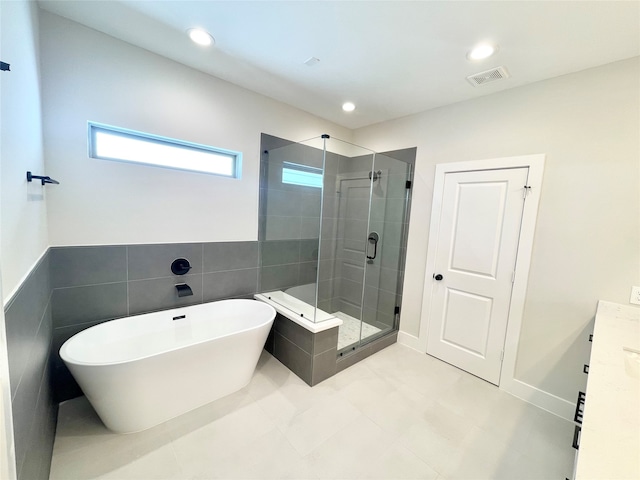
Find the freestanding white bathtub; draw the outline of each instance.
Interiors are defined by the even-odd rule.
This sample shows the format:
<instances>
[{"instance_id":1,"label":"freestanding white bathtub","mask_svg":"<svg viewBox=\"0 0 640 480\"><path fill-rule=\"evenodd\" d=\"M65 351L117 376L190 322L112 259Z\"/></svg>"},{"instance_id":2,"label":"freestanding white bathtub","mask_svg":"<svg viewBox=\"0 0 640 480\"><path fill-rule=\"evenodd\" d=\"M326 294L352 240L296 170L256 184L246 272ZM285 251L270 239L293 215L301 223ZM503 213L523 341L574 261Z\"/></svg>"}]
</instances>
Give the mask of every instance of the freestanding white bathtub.
<instances>
[{"instance_id":1,"label":"freestanding white bathtub","mask_svg":"<svg viewBox=\"0 0 640 480\"><path fill-rule=\"evenodd\" d=\"M274 308L264 303L252 300L235 299L220 301L115 320L92 327L77 334L65 342L60 350L60 355L103 422L111 430L118 433L131 433L149 428L241 389L250 381L276 314Z\"/></svg>"}]
</instances>

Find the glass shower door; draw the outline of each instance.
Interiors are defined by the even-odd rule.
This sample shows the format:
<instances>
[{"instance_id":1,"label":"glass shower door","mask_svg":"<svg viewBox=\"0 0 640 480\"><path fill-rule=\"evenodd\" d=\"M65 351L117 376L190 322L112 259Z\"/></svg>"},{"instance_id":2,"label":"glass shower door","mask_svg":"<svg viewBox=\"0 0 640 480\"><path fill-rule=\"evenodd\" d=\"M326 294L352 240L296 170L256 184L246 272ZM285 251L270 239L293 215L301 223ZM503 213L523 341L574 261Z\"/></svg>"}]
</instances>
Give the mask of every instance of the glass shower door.
<instances>
[{"instance_id":1,"label":"glass shower door","mask_svg":"<svg viewBox=\"0 0 640 480\"><path fill-rule=\"evenodd\" d=\"M341 159L335 182L336 229L334 299L331 311L345 322L340 329L338 350L343 353L356 348L362 344L380 337L396 328L396 307L400 306L403 263L403 241L406 230L407 184L410 174L410 165L386 155L366 151ZM325 185L325 195L329 194Z\"/></svg>"},{"instance_id":2,"label":"glass shower door","mask_svg":"<svg viewBox=\"0 0 640 480\"><path fill-rule=\"evenodd\" d=\"M261 160L260 219L259 237L261 266L259 280L260 291L271 301L314 323L337 317L344 321L339 330L338 351L343 354L397 329L397 311L400 306L409 200L407 182L411 175L411 159L404 161L326 136L322 136L299 143L280 141L264 147Z\"/></svg>"},{"instance_id":3,"label":"glass shower door","mask_svg":"<svg viewBox=\"0 0 640 480\"><path fill-rule=\"evenodd\" d=\"M340 159L334 187L335 198L333 203L336 217L335 230L335 256L334 291L332 307L333 314L343 320L339 333L338 352L353 349L360 344L362 329L364 290L367 262L367 244L366 240L369 230L369 216L372 181L370 177L373 168L374 154L367 150L354 147L348 154ZM325 189L325 196L329 193Z\"/></svg>"},{"instance_id":4,"label":"glass shower door","mask_svg":"<svg viewBox=\"0 0 640 480\"><path fill-rule=\"evenodd\" d=\"M295 312L307 320L314 322L330 316L326 313L317 315L317 274L322 195L324 151L316 145L289 142L263 151L261 161L260 208L259 222L260 272L259 280L260 292L266 294L268 299Z\"/></svg>"},{"instance_id":5,"label":"glass shower door","mask_svg":"<svg viewBox=\"0 0 640 480\"><path fill-rule=\"evenodd\" d=\"M366 239L366 259L360 343L365 343L381 336L396 328L397 317L401 303L404 262L405 235L407 230L408 188L407 182L410 178L410 165L404 162L382 154L375 154L372 171L370 205L368 220L369 226Z\"/></svg>"}]
</instances>

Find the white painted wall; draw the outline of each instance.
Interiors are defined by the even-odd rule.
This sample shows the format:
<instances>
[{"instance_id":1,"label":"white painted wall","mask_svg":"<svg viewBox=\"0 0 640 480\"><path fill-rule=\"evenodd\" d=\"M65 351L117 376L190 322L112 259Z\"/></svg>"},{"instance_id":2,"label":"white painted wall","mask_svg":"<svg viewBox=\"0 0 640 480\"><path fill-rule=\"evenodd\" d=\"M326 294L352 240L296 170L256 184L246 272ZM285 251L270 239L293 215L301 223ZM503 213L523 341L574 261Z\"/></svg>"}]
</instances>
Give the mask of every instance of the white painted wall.
<instances>
[{"instance_id":1,"label":"white painted wall","mask_svg":"<svg viewBox=\"0 0 640 480\"><path fill-rule=\"evenodd\" d=\"M291 139L303 139L324 133L381 151L418 146L418 153L401 330L416 337L424 319L420 318L433 179L436 163L541 153L547 154L547 161L516 375L522 381L572 402L584 379L580 369L589 348L579 333L589 328L598 298L627 303L630 285L640 283L640 243L638 58L624 61L350 132L303 112L196 71L51 14L42 12L45 144L48 173L63 183L49 191L49 230L52 245L72 245L194 241L256 240L260 131ZM86 122L90 120L244 152L243 179L236 180L88 159L86 148Z\"/></svg>"},{"instance_id":2,"label":"white painted wall","mask_svg":"<svg viewBox=\"0 0 640 480\"><path fill-rule=\"evenodd\" d=\"M43 172L44 168L42 143L38 38L38 17L35 3L23 0L12 2L0 2L0 60L11 64L11 72L0 72L0 298L4 307L48 246L45 198L41 187L26 183L26 171ZM4 308L0 308L0 478L11 480L16 478L15 449Z\"/></svg>"},{"instance_id":3,"label":"white painted wall","mask_svg":"<svg viewBox=\"0 0 640 480\"><path fill-rule=\"evenodd\" d=\"M627 304L631 286L640 283L640 59L634 58L383 123L355 131L354 142L381 151L414 146L418 147L400 331L416 337L426 321L420 315L423 291L435 164L440 163L541 153L546 154L546 164L516 370L516 378L543 391L573 402L586 377L581 371L582 364L588 360L588 335L598 299Z\"/></svg>"},{"instance_id":4,"label":"white painted wall","mask_svg":"<svg viewBox=\"0 0 640 480\"><path fill-rule=\"evenodd\" d=\"M48 246L46 197L49 192L39 184L26 182L26 171L30 169L35 174L45 174L43 155L41 117L40 76L38 37L38 11L35 2L20 1L2 2L2 16L0 48L0 58L11 65L11 72L1 72L0 77L1 111L0 176L0 203L1 233L2 283L4 287L4 304L10 298Z\"/></svg>"},{"instance_id":5,"label":"white painted wall","mask_svg":"<svg viewBox=\"0 0 640 480\"><path fill-rule=\"evenodd\" d=\"M47 167L50 175L62 184L50 190L49 225L51 245L74 245L257 240L258 215L260 132L267 133L293 140L302 140L325 133L347 140L351 139L352 132L271 99L194 70L58 16L41 11L44 125ZM234 179L91 159L87 156L87 120L243 152L242 179Z\"/></svg>"},{"instance_id":6,"label":"white painted wall","mask_svg":"<svg viewBox=\"0 0 640 480\"><path fill-rule=\"evenodd\" d=\"M0 479L13 480L17 477L15 453L12 406L7 344L4 309L0 309ZM0 279L0 296L2 293L2 283ZM2 9L1 2L0 3L0 10Z\"/></svg>"}]
</instances>

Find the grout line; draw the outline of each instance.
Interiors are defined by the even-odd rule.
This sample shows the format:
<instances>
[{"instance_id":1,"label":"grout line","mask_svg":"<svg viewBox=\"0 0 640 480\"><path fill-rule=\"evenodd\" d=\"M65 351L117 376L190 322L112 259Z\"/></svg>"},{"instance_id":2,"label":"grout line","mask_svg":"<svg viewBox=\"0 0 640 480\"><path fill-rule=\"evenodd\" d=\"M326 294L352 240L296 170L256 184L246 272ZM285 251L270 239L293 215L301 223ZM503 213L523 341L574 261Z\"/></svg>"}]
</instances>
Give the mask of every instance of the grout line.
<instances>
[{"instance_id":1,"label":"grout line","mask_svg":"<svg viewBox=\"0 0 640 480\"><path fill-rule=\"evenodd\" d=\"M257 269L261 268L257 266L255 267L250 267L235 269L222 270L218 270L210 272L202 272L203 275L207 275L219 273L230 272L242 271L249 270Z\"/></svg>"},{"instance_id":2,"label":"grout line","mask_svg":"<svg viewBox=\"0 0 640 480\"><path fill-rule=\"evenodd\" d=\"M126 297L127 305L126 312L127 310L127 315L130 315L130 308L129 287L129 246L128 244L125 248L126 264Z\"/></svg>"},{"instance_id":3,"label":"grout line","mask_svg":"<svg viewBox=\"0 0 640 480\"><path fill-rule=\"evenodd\" d=\"M310 263L316 264L317 262L312 260L311 261L307 261L301 262L303 261L286 263L281 263L270 265L263 265L262 268L279 267L283 266L298 265Z\"/></svg>"},{"instance_id":4,"label":"grout line","mask_svg":"<svg viewBox=\"0 0 640 480\"><path fill-rule=\"evenodd\" d=\"M281 331L276 331L274 328L274 333L276 333L289 343L305 354L310 357L311 361L313 358L313 354L309 352L306 351L306 350L283 334ZM295 323L290 320L288 320L292 323Z\"/></svg>"},{"instance_id":5,"label":"grout line","mask_svg":"<svg viewBox=\"0 0 640 480\"><path fill-rule=\"evenodd\" d=\"M205 270L205 266L204 247L204 243L201 243L201 270L203 276L204 274ZM204 281L203 283L203 289L204 287Z\"/></svg>"},{"instance_id":6,"label":"grout line","mask_svg":"<svg viewBox=\"0 0 640 480\"><path fill-rule=\"evenodd\" d=\"M53 289L51 289L44 308L40 319L38 325L32 338L33 342L27 356L27 359L16 385L15 391L12 397L12 403L19 390L23 380L28 364L29 364L35 348L35 340L38 336L38 334L42 328L43 322L49 306L51 304L52 315L51 322L51 327L52 327L50 343L51 343L53 336L53 304L52 306ZM49 357L49 352L47 355L47 362Z\"/></svg>"},{"instance_id":7,"label":"grout line","mask_svg":"<svg viewBox=\"0 0 640 480\"><path fill-rule=\"evenodd\" d=\"M127 280L121 280L117 281L107 282L102 283L90 284L61 287L52 288L52 290L64 290L78 288L91 287L105 285L123 284L121 283L128 284Z\"/></svg>"},{"instance_id":8,"label":"grout line","mask_svg":"<svg viewBox=\"0 0 640 480\"><path fill-rule=\"evenodd\" d=\"M201 295L199 304L203 304L207 302L205 302L204 279L205 264L204 249L204 243L201 243L201 268L200 281L200 285Z\"/></svg>"},{"instance_id":9,"label":"grout line","mask_svg":"<svg viewBox=\"0 0 640 480\"><path fill-rule=\"evenodd\" d=\"M36 403L34 407L34 412L38 412L38 407L42 401L41 397L44 383L45 376L49 366L45 366L42 373L40 378L39 387L36 399ZM31 422L29 427L27 440L30 440L33 435L34 426L38 418L34 415L31 419ZM19 465L18 475L22 470L29 457L29 449L24 453L24 457L20 466ZM29 447L33 446L30 442ZM16 393L19 391L16 387ZM55 433L54 435L54 442L55 440Z\"/></svg>"}]
</instances>

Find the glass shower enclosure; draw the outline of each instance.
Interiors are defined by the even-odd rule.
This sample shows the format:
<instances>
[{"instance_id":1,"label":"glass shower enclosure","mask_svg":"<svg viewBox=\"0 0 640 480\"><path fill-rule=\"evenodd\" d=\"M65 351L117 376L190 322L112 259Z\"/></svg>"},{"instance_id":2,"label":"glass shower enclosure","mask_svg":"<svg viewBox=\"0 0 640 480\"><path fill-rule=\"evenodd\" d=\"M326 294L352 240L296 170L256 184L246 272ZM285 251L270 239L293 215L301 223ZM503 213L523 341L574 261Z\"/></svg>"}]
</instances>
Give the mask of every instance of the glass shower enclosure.
<instances>
[{"instance_id":1,"label":"glass shower enclosure","mask_svg":"<svg viewBox=\"0 0 640 480\"><path fill-rule=\"evenodd\" d=\"M261 161L259 238L261 249L261 261L259 290L273 301L316 323L339 317L338 355L343 355L367 343L397 330L401 302L413 165L416 149L378 153L356 145L323 135L303 142L292 142L264 135Z\"/></svg>"}]
</instances>

